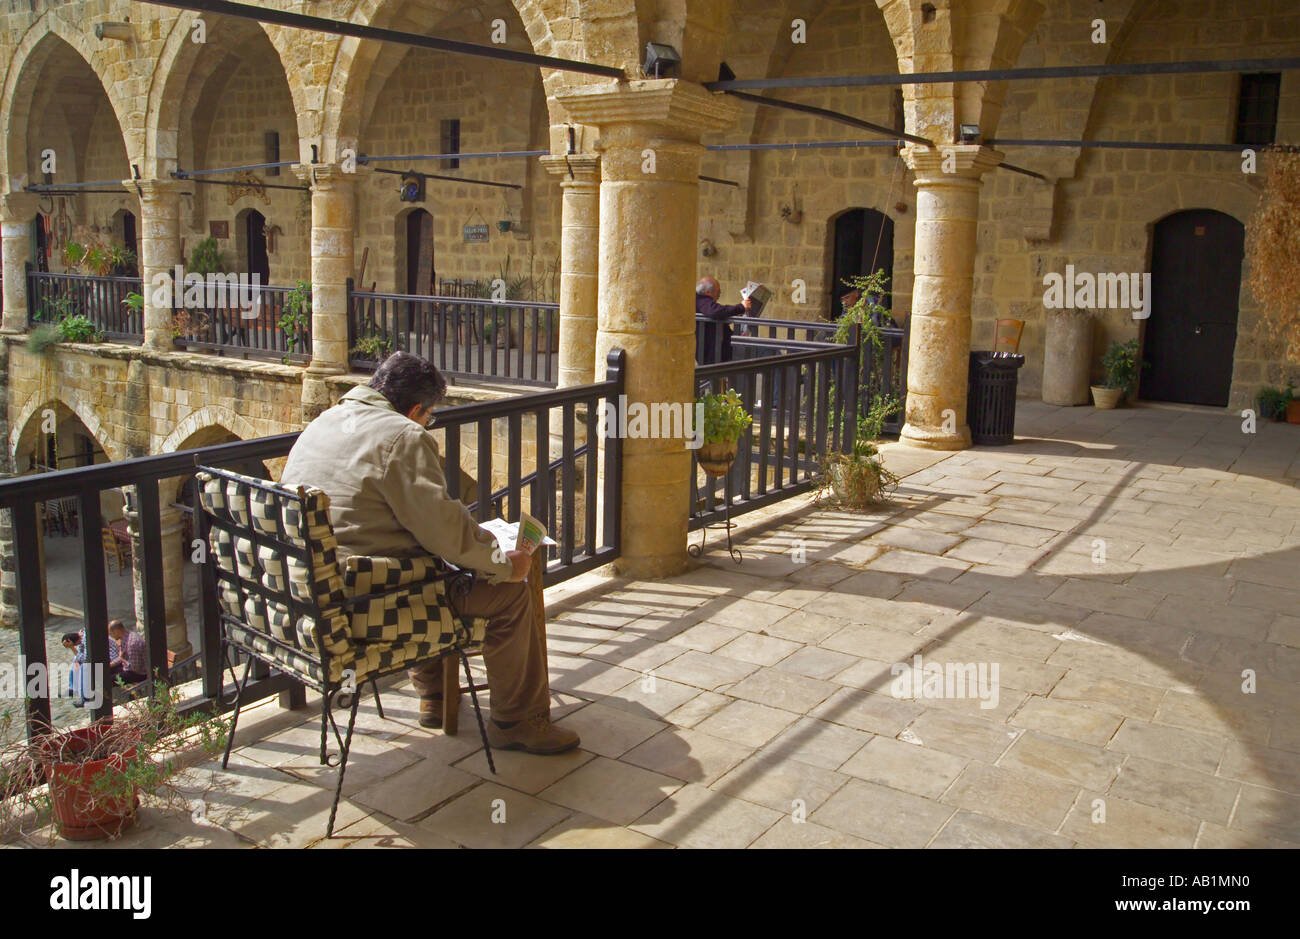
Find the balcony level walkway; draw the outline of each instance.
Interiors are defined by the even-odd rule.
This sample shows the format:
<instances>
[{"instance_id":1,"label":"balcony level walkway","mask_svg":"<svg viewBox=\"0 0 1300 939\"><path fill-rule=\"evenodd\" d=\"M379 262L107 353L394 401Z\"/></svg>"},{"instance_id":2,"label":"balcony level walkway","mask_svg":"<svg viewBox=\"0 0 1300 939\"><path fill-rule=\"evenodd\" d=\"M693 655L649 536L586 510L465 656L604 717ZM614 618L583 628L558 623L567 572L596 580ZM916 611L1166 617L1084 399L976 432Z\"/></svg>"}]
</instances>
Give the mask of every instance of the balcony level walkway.
<instances>
[{"instance_id":1,"label":"balcony level walkway","mask_svg":"<svg viewBox=\"0 0 1300 939\"><path fill-rule=\"evenodd\" d=\"M151 810L120 846L279 845L360 846L895 847L1023 846L1157 847L1300 847L1300 427L1269 424L1243 435L1240 416L1205 409L1145 407L1106 412L1021 402L1017 445L944 455L890 448L887 460L908 474L894 504L864 516L790 503L745 525L741 566L716 549L689 573L664 583L585 578L548 601L554 713L583 734L583 750L556 758L497 754L499 775L490 779L467 706L456 739L419 728L409 685L386 692L386 722L364 701L335 839L321 841L335 775L318 765L316 711L283 712L270 702L249 711L228 773L207 765L189 772L204 822ZM891 665L921 661L999 667L997 697L897 697Z\"/></svg>"}]
</instances>

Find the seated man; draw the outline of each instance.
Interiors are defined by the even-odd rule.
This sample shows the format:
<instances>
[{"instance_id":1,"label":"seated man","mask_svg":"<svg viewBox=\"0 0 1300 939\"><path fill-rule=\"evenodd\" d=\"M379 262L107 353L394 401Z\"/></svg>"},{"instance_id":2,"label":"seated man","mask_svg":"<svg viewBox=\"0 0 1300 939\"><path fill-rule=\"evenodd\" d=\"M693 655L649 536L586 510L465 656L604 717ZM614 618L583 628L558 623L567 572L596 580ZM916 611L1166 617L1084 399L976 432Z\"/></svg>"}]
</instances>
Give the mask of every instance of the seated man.
<instances>
[{"instance_id":1,"label":"seated man","mask_svg":"<svg viewBox=\"0 0 1300 939\"><path fill-rule=\"evenodd\" d=\"M109 683L114 685L119 676L128 684L134 684L146 680L149 671L146 645L141 635L133 630L128 630L121 620L114 619L107 624L110 641Z\"/></svg>"},{"instance_id":2,"label":"seated man","mask_svg":"<svg viewBox=\"0 0 1300 939\"><path fill-rule=\"evenodd\" d=\"M486 727L492 747L547 754L566 752L579 744L578 734L550 723L548 669L544 641L525 580L532 560L527 552L510 551L502 558L492 535L478 526L465 504L449 497L436 441L425 429L447 385L435 366L414 354L396 351L382 362L367 385L354 388L307 426L289 453L281 483L316 487L328 494L340 560L350 555L400 557L432 555L477 573L475 586L456 603L459 614L488 619L483 653L491 699L491 718ZM420 698L421 726L441 727L442 662L433 661L408 671Z\"/></svg>"},{"instance_id":3,"label":"seated man","mask_svg":"<svg viewBox=\"0 0 1300 939\"><path fill-rule=\"evenodd\" d=\"M719 304L720 286L715 278L707 276L698 281L696 292L696 314L716 321L703 326L700 346L697 350L697 360L699 364L711 364L731 360L731 329L725 320L744 314L752 309L752 301L747 297L740 304L730 305Z\"/></svg>"}]
</instances>

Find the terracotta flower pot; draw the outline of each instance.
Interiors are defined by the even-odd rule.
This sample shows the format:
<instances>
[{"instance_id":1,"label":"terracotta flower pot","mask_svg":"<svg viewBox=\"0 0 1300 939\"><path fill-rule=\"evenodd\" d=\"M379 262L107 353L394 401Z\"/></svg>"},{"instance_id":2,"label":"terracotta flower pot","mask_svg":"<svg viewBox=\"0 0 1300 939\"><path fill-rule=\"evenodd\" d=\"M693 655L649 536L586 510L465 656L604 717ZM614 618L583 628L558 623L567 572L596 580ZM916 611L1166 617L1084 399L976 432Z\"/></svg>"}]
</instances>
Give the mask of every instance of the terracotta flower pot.
<instances>
[{"instance_id":1,"label":"terracotta flower pot","mask_svg":"<svg viewBox=\"0 0 1300 939\"><path fill-rule=\"evenodd\" d=\"M77 763L61 762L55 758L56 747L52 746L51 758L46 764L46 774L49 784L55 819L62 836L73 841L97 840L114 836L135 822L139 800L134 788L130 797L111 798L94 795L95 779L110 768L121 771L136 754L135 748L103 759ZM103 725L96 724L59 735L57 749L64 753L84 751L99 741L105 730Z\"/></svg>"},{"instance_id":2,"label":"terracotta flower pot","mask_svg":"<svg viewBox=\"0 0 1300 939\"><path fill-rule=\"evenodd\" d=\"M1291 424L1300 424L1300 399L1294 399L1288 402L1286 409L1286 421Z\"/></svg>"},{"instance_id":3,"label":"terracotta flower pot","mask_svg":"<svg viewBox=\"0 0 1300 939\"><path fill-rule=\"evenodd\" d=\"M738 451L738 441L703 444L699 449L697 458L700 466L709 476L719 478L725 476L730 470Z\"/></svg>"},{"instance_id":4,"label":"terracotta flower pot","mask_svg":"<svg viewBox=\"0 0 1300 939\"><path fill-rule=\"evenodd\" d=\"M1121 388L1115 389L1098 386L1091 386L1095 406L1099 409L1115 409L1125 396L1126 390Z\"/></svg>"}]
</instances>

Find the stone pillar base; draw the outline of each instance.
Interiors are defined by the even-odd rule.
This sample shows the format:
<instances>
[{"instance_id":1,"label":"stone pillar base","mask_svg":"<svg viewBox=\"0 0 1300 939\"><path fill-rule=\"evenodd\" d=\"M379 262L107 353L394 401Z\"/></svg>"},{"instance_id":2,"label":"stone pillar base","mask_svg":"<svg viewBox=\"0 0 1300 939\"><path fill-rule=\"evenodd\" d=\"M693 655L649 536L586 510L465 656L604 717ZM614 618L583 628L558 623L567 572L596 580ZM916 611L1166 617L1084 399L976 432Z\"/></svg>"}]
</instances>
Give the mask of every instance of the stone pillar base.
<instances>
[{"instance_id":1,"label":"stone pillar base","mask_svg":"<svg viewBox=\"0 0 1300 939\"><path fill-rule=\"evenodd\" d=\"M963 425L955 434L945 434L928 427L905 424L900 433L899 442L910 446L922 449L945 451L971 448L972 443L969 427Z\"/></svg>"},{"instance_id":2,"label":"stone pillar base","mask_svg":"<svg viewBox=\"0 0 1300 939\"><path fill-rule=\"evenodd\" d=\"M325 380L327 373L313 372L310 368L304 373L302 388L302 423L304 427L332 405L330 390ZM338 374L333 371L327 374Z\"/></svg>"}]
</instances>

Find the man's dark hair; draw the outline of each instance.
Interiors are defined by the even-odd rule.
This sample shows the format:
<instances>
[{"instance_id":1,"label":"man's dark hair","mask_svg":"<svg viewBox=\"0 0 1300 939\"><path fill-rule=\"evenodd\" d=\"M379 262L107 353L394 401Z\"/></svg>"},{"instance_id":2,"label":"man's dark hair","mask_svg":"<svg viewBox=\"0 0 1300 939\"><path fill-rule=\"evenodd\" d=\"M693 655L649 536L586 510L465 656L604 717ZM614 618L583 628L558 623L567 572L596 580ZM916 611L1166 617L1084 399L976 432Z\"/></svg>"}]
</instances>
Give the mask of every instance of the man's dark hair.
<instances>
[{"instance_id":1,"label":"man's dark hair","mask_svg":"<svg viewBox=\"0 0 1300 939\"><path fill-rule=\"evenodd\" d=\"M444 398L447 388L446 380L435 366L421 357L404 351L397 351L386 357L376 370L368 385L386 397L398 413L405 415L415 406L431 408Z\"/></svg>"},{"instance_id":2,"label":"man's dark hair","mask_svg":"<svg viewBox=\"0 0 1300 939\"><path fill-rule=\"evenodd\" d=\"M63 634L61 638L61 642L71 642L80 646L81 640L80 632L72 631Z\"/></svg>"}]
</instances>

